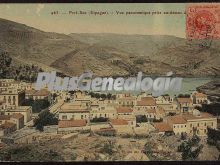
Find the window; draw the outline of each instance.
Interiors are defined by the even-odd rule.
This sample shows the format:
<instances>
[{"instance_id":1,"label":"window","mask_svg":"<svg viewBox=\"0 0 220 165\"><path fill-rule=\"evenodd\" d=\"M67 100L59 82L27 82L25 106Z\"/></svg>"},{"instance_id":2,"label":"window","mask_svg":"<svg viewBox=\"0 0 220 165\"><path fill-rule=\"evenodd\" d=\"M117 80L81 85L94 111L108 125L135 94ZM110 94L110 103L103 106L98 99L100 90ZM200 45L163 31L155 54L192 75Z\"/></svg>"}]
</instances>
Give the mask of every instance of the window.
<instances>
[{"instance_id":1,"label":"window","mask_svg":"<svg viewBox=\"0 0 220 165\"><path fill-rule=\"evenodd\" d=\"M199 128L199 123L197 125Z\"/></svg>"},{"instance_id":2,"label":"window","mask_svg":"<svg viewBox=\"0 0 220 165\"><path fill-rule=\"evenodd\" d=\"M206 122L205 121L204 126L206 126Z\"/></svg>"},{"instance_id":3,"label":"window","mask_svg":"<svg viewBox=\"0 0 220 165\"><path fill-rule=\"evenodd\" d=\"M190 127L192 127L192 124L190 124Z\"/></svg>"},{"instance_id":4,"label":"window","mask_svg":"<svg viewBox=\"0 0 220 165\"><path fill-rule=\"evenodd\" d=\"M63 115L62 118L62 120L66 120L67 119L67 115Z\"/></svg>"},{"instance_id":5,"label":"window","mask_svg":"<svg viewBox=\"0 0 220 165\"><path fill-rule=\"evenodd\" d=\"M176 127L174 126L173 126L174 128Z\"/></svg>"},{"instance_id":6,"label":"window","mask_svg":"<svg viewBox=\"0 0 220 165\"><path fill-rule=\"evenodd\" d=\"M83 115L81 115L81 119L83 119Z\"/></svg>"}]
</instances>

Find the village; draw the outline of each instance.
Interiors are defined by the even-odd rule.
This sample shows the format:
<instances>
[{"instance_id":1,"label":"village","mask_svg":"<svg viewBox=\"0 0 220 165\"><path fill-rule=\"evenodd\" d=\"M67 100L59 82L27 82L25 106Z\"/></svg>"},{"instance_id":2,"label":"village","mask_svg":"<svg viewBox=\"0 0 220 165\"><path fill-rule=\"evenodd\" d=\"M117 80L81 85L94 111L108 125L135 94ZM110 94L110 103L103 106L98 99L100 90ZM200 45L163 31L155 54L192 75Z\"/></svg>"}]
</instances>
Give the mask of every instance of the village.
<instances>
[{"instance_id":1,"label":"village","mask_svg":"<svg viewBox=\"0 0 220 165\"><path fill-rule=\"evenodd\" d=\"M47 87L37 91L34 87L34 83L20 82L13 79L0 79L0 132L1 146L17 144L31 144L37 141L53 140L57 137L66 138L73 138L76 136L82 137L86 132L90 135L105 136L111 139L118 137L147 137L151 136L160 137L168 136L173 137L192 137L196 135L205 141L207 139L208 127L217 131L217 117L209 113L199 111L198 108L205 104L210 104L211 102L206 94L195 91L188 95L181 95L173 97L167 94L156 97L146 93L135 94L125 93L105 94L97 92L89 92L75 91L71 92L65 91L55 91L49 92ZM55 116L58 120L57 124L48 124L43 126L43 130L40 131L36 129L34 123L43 111L47 111ZM38 112L31 106L24 104L26 100L46 100L50 105ZM134 149L133 154L141 152L138 150Z\"/></svg>"}]
</instances>

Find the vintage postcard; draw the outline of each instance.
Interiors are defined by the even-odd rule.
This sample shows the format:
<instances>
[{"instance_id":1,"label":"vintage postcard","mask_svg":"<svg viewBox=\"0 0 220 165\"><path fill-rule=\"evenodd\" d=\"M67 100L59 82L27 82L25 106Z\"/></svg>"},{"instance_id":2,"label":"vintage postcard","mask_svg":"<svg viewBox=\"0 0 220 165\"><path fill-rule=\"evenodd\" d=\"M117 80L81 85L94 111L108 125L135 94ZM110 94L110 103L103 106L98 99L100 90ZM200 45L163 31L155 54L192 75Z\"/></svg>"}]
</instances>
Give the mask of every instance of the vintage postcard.
<instances>
[{"instance_id":1,"label":"vintage postcard","mask_svg":"<svg viewBox=\"0 0 220 165\"><path fill-rule=\"evenodd\" d=\"M47 162L122 161L181 161L220 160L220 24L220 3L153 3L131 4L71 3L59 3L12 4L0 3L0 162Z\"/></svg>"}]
</instances>

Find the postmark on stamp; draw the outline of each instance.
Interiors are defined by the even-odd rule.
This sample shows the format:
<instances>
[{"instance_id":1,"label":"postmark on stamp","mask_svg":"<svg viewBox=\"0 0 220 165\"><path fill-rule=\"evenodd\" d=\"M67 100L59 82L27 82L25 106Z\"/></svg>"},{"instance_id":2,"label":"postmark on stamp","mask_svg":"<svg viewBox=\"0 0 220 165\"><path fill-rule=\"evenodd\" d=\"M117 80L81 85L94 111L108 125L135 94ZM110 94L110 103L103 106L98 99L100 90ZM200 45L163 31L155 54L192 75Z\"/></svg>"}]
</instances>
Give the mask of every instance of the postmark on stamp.
<instances>
[{"instance_id":1,"label":"postmark on stamp","mask_svg":"<svg viewBox=\"0 0 220 165\"><path fill-rule=\"evenodd\" d=\"M215 3L208 4L206 3L202 3L200 4L187 4L186 9L186 38L189 39L220 39L220 2L219 4Z\"/></svg>"}]
</instances>

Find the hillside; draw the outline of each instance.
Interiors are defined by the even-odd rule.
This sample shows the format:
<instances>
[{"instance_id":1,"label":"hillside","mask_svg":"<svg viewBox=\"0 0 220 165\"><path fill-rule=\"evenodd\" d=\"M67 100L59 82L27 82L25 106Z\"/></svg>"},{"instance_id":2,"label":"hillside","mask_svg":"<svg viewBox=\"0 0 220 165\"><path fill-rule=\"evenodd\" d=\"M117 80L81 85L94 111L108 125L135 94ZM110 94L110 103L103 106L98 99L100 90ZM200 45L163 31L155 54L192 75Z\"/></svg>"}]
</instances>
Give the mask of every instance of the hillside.
<instances>
[{"instance_id":1,"label":"hillside","mask_svg":"<svg viewBox=\"0 0 220 165\"><path fill-rule=\"evenodd\" d=\"M72 76L81 74L85 71L91 70L97 75L104 76L129 75L136 74L139 70L150 75L164 75L166 72L173 71L178 75L189 77L196 76L196 77L207 76L220 76L220 41L213 41L210 48L200 46L200 41L194 42L188 41L184 39L172 36L160 35L131 35L109 34L72 34L68 35L55 33L46 32L18 23L2 19L0 19L0 50L6 52L18 63L25 63L38 65L40 67L44 70L56 70Z\"/></svg>"},{"instance_id":2,"label":"hillside","mask_svg":"<svg viewBox=\"0 0 220 165\"><path fill-rule=\"evenodd\" d=\"M0 49L5 52L8 52L16 61L30 63L41 65L45 68L50 70L55 68L50 68L49 66L52 62L73 50L77 48L83 48L84 44L74 40L70 37L66 35L62 34L44 32L34 28L25 25L10 21L2 19L0 19L0 36L1 40L0 45Z\"/></svg>"}]
</instances>

